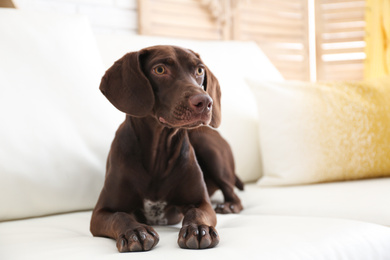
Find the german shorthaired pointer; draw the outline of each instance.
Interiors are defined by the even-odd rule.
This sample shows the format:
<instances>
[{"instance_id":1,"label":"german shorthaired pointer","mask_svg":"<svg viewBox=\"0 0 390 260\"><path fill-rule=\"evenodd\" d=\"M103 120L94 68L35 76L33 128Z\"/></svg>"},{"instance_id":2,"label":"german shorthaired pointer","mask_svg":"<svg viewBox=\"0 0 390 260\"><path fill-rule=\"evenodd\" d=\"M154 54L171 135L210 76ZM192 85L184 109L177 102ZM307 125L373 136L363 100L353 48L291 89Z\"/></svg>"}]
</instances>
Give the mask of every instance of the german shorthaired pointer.
<instances>
[{"instance_id":1,"label":"german shorthaired pointer","mask_svg":"<svg viewBox=\"0 0 390 260\"><path fill-rule=\"evenodd\" d=\"M155 46L126 54L108 69L101 81L100 90L115 107L126 114L126 118L117 131L110 150L107 162L105 183L92 216L90 229L93 235L114 238L119 252L151 250L159 242L159 236L150 225L165 225L178 224L182 219L182 227L179 233L178 243L181 248L199 249L215 247L219 241L219 236L216 230L216 213L239 213L243 208L239 199L234 190L234 186L242 190L244 186L235 174L233 157L229 144L211 127L218 127L221 121L220 88L218 81L196 53L190 50L172 46ZM222 190L225 201L213 209L209 197L218 189Z\"/></svg>"}]
</instances>

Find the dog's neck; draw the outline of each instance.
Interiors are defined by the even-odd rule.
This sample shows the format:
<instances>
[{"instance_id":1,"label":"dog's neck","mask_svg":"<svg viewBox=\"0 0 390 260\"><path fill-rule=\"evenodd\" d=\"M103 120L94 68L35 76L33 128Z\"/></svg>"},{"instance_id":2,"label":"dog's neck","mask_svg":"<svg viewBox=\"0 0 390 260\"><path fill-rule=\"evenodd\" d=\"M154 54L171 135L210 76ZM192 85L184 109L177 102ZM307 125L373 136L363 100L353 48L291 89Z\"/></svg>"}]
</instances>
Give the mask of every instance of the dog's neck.
<instances>
[{"instance_id":1,"label":"dog's neck","mask_svg":"<svg viewBox=\"0 0 390 260\"><path fill-rule=\"evenodd\" d=\"M157 119L151 116L139 118L127 116L127 121L130 122L132 129L139 138L139 147L144 158L143 158L145 167L150 173L158 175L164 175L169 173L178 161L178 157L184 157L193 156L190 151L191 147L189 140L188 134L186 129L178 128L170 128L163 125L158 122Z\"/></svg>"}]
</instances>

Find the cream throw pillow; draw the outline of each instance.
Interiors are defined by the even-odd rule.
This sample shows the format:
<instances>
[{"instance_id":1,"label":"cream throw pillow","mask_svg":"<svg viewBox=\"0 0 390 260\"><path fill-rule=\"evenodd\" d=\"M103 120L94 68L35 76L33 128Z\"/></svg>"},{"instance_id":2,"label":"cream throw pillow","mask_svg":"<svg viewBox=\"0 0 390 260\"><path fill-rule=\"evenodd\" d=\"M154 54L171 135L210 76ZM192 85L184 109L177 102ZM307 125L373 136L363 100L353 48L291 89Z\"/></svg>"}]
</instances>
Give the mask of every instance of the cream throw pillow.
<instances>
[{"instance_id":1,"label":"cream throw pillow","mask_svg":"<svg viewBox=\"0 0 390 260\"><path fill-rule=\"evenodd\" d=\"M0 221L82 210L92 209L95 205L104 181L105 164L110 145L116 129L124 117L120 115L121 121L116 120L116 111L103 96L98 89L104 70L92 32L86 18L80 16L45 13L0 8L0 172Z\"/></svg>"},{"instance_id":2,"label":"cream throw pillow","mask_svg":"<svg viewBox=\"0 0 390 260\"><path fill-rule=\"evenodd\" d=\"M390 176L390 77L382 79L358 82L332 82L318 83L296 82L280 82L276 83L248 81L252 88L257 101L260 122L259 137L264 169L264 175L259 181L259 185L292 185L358 179L385 176Z\"/></svg>"}]
</instances>

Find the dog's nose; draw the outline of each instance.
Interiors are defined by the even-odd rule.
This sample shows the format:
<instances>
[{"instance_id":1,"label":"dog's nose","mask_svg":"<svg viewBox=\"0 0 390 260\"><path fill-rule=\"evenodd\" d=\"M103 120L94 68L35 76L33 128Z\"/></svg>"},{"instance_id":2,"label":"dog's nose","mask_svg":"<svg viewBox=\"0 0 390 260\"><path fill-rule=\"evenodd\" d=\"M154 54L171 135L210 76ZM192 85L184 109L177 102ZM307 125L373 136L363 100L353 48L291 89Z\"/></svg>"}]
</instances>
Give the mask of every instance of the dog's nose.
<instances>
[{"instance_id":1,"label":"dog's nose","mask_svg":"<svg viewBox=\"0 0 390 260\"><path fill-rule=\"evenodd\" d=\"M198 113L202 113L208 111L210 111L212 107L213 101L210 96L209 96L205 94L199 94L192 96L189 98L189 102L190 108L194 109L192 110Z\"/></svg>"}]
</instances>

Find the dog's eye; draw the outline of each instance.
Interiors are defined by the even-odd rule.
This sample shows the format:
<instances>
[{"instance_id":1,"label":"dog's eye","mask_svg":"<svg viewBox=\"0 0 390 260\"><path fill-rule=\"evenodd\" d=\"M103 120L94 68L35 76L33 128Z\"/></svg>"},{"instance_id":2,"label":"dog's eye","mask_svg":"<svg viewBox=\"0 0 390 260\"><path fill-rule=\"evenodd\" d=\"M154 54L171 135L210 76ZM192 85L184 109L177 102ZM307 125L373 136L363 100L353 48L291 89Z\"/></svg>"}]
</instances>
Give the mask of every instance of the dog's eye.
<instances>
[{"instance_id":1,"label":"dog's eye","mask_svg":"<svg viewBox=\"0 0 390 260\"><path fill-rule=\"evenodd\" d=\"M202 67L198 67L196 70L196 75L198 76L202 76L204 73L204 69Z\"/></svg>"},{"instance_id":2,"label":"dog's eye","mask_svg":"<svg viewBox=\"0 0 390 260\"><path fill-rule=\"evenodd\" d=\"M154 72L159 75L161 75L165 73L166 71L164 67L162 66L158 66L154 68Z\"/></svg>"}]
</instances>

